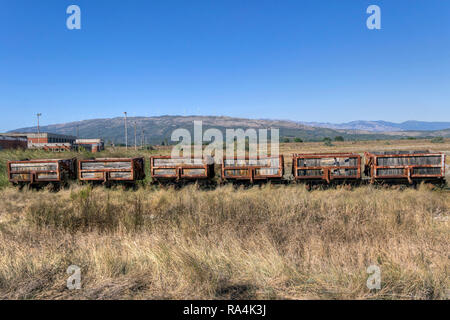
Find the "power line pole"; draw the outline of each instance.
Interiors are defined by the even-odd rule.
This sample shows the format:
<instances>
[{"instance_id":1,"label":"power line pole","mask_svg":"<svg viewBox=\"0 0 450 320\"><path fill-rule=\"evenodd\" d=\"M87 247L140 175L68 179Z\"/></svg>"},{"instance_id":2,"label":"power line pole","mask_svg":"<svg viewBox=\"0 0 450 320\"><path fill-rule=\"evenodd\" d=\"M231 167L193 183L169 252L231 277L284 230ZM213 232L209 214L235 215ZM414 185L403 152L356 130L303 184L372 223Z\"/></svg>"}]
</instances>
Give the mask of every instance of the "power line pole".
<instances>
[{"instance_id":1,"label":"power line pole","mask_svg":"<svg viewBox=\"0 0 450 320\"><path fill-rule=\"evenodd\" d=\"M136 121L134 121L134 132L135 146L135 150L137 150L137 142L136 127Z\"/></svg>"},{"instance_id":2,"label":"power line pole","mask_svg":"<svg viewBox=\"0 0 450 320\"><path fill-rule=\"evenodd\" d=\"M144 142L144 146L147 146L145 133L144 131L144 137L143 138Z\"/></svg>"},{"instance_id":3,"label":"power line pole","mask_svg":"<svg viewBox=\"0 0 450 320\"><path fill-rule=\"evenodd\" d=\"M128 150L128 144L127 129L127 112L124 112L125 119L124 117L125 125L125 142L126 150Z\"/></svg>"},{"instance_id":4,"label":"power line pole","mask_svg":"<svg viewBox=\"0 0 450 320\"><path fill-rule=\"evenodd\" d=\"M142 129L141 138L141 149L144 149L144 129Z\"/></svg>"},{"instance_id":5,"label":"power line pole","mask_svg":"<svg viewBox=\"0 0 450 320\"><path fill-rule=\"evenodd\" d=\"M43 113L37 113L37 122L38 138L38 145L40 142L40 128L39 119L42 114Z\"/></svg>"}]
</instances>

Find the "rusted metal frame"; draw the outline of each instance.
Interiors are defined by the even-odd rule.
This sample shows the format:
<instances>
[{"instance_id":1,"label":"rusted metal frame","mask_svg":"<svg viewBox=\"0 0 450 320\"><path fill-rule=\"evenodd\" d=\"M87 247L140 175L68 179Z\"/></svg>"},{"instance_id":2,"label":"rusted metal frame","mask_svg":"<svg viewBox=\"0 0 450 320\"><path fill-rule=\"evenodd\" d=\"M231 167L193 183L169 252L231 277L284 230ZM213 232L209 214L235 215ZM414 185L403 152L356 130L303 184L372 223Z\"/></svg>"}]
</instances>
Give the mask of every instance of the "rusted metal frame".
<instances>
[{"instance_id":1,"label":"rusted metal frame","mask_svg":"<svg viewBox=\"0 0 450 320\"><path fill-rule=\"evenodd\" d=\"M77 162L78 172L77 171L78 179L79 181L83 181L84 179L82 177L82 173L83 171L81 165L82 160L79 159Z\"/></svg>"},{"instance_id":2,"label":"rusted metal frame","mask_svg":"<svg viewBox=\"0 0 450 320\"><path fill-rule=\"evenodd\" d=\"M418 153L410 154L412 153L404 154L375 154L368 152L366 152L367 155L372 156L379 158L383 158L388 157L386 158L397 157L426 157L437 156L441 156L444 154L440 153Z\"/></svg>"},{"instance_id":3,"label":"rusted metal frame","mask_svg":"<svg viewBox=\"0 0 450 320\"><path fill-rule=\"evenodd\" d=\"M446 159L446 155L444 154L442 154L441 165L441 176L444 177L445 177L445 167L446 167L445 163Z\"/></svg>"},{"instance_id":4,"label":"rusted metal frame","mask_svg":"<svg viewBox=\"0 0 450 320\"><path fill-rule=\"evenodd\" d=\"M93 159L79 160L78 163L78 177L80 181L102 181L106 182L111 181L135 181L135 174L136 176L134 160L140 158L118 158L116 159L99 159L91 160ZM85 162L128 162L131 161L131 169L82 169L81 164ZM127 178L115 178L111 179L109 174L113 172L130 172L132 175L131 179ZM102 173L103 178L83 178L82 175L84 173Z\"/></svg>"},{"instance_id":5,"label":"rusted metal frame","mask_svg":"<svg viewBox=\"0 0 450 320\"><path fill-rule=\"evenodd\" d=\"M21 173L30 175L30 179L29 180L17 179L10 178L9 181L12 182L58 182L60 181L59 178L55 179L39 179L35 178L38 174L45 173L58 173L55 171L32 171L30 172L23 172Z\"/></svg>"},{"instance_id":6,"label":"rusted metal frame","mask_svg":"<svg viewBox=\"0 0 450 320\"><path fill-rule=\"evenodd\" d=\"M360 155L353 153L308 153L306 154L293 154L293 157L304 158L315 158L338 157L347 157L352 158L361 157Z\"/></svg>"},{"instance_id":7,"label":"rusted metal frame","mask_svg":"<svg viewBox=\"0 0 450 320\"><path fill-rule=\"evenodd\" d=\"M357 179L362 179L362 171L361 173L362 160L360 155L357 155Z\"/></svg>"},{"instance_id":8,"label":"rusted metal frame","mask_svg":"<svg viewBox=\"0 0 450 320\"><path fill-rule=\"evenodd\" d=\"M181 164L162 166L155 166L154 161L156 159L189 159L187 158L180 157L162 156L150 156L151 173L151 177L156 179L160 178L165 179L171 179L175 178L176 180L185 179L189 180L190 179L208 179L208 164ZM189 175L183 174L183 169L203 169L205 173L200 175ZM159 169L165 169L174 170L176 174L171 174L159 175L155 174L155 170ZM195 162L195 158L189 158Z\"/></svg>"},{"instance_id":9,"label":"rusted metal frame","mask_svg":"<svg viewBox=\"0 0 450 320\"><path fill-rule=\"evenodd\" d=\"M380 155L367 152L366 151L365 156L370 158L372 159L372 163L370 164L375 170L373 174L375 178L379 177L383 177L377 175L377 171L376 169L381 168L379 169L385 168L389 169L390 168L394 169L395 168L399 169L409 167L419 167L423 168L430 167L440 167L440 165L428 165L426 164L422 165L418 164L412 165L387 166L380 166L377 164L379 158L387 158L410 157L422 157L443 156L443 154L439 153L428 153L406 154L394 154Z\"/></svg>"},{"instance_id":10,"label":"rusted metal frame","mask_svg":"<svg viewBox=\"0 0 450 320\"><path fill-rule=\"evenodd\" d=\"M158 169L160 167L155 167L154 164L154 159L161 159L159 158L167 159L167 156L159 156L161 157L155 156L150 156L150 169L151 177L154 178L156 177L154 173L154 170ZM165 167L165 169L168 169L175 170L175 175L161 175L158 177L168 178L172 178L177 176L176 168L172 166L173 167Z\"/></svg>"},{"instance_id":11,"label":"rusted metal frame","mask_svg":"<svg viewBox=\"0 0 450 320\"><path fill-rule=\"evenodd\" d=\"M300 175L295 176L295 179L301 180L316 179L320 179L327 180L329 183L328 179L331 180L337 180L356 179L360 179L360 177L358 174L354 175L344 176L339 176L331 175L332 169L331 167L320 167L320 169L324 171L324 174L315 176L311 175L303 176L298 176ZM358 169L355 167L347 167L345 168L352 169ZM307 169L313 169L310 167L304 167ZM302 170L303 167L298 169L298 170ZM337 167L340 168L342 167Z\"/></svg>"},{"instance_id":12,"label":"rusted metal frame","mask_svg":"<svg viewBox=\"0 0 450 320\"><path fill-rule=\"evenodd\" d=\"M94 172L130 172L134 169L132 168L130 169L83 169L81 170L85 173Z\"/></svg>"},{"instance_id":13,"label":"rusted metal frame","mask_svg":"<svg viewBox=\"0 0 450 320\"><path fill-rule=\"evenodd\" d=\"M228 158L223 158L222 163L222 178L228 180L250 180L251 184L255 180L264 180L282 178L284 171L284 158L281 154L278 157L279 165L278 166L279 174L275 175L260 175L256 176L254 172L258 169L270 169L275 167L260 165L249 165L233 166L229 166L225 167L225 162ZM238 175L229 177L225 176L225 170L244 170L248 171L248 175ZM243 157L237 158L232 158L236 162L240 160L250 161L251 160L261 160L276 159L277 157L272 157L268 156L270 157L256 158Z\"/></svg>"},{"instance_id":14,"label":"rusted metal frame","mask_svg":"<svg viewBox=\"0 0 450 320\"><path fill-rule=\"evenodd\" d=\"M298 167L297 171L298 173L298 170L325 170L329 172L330 174L332 171L334 169L341 169L344 167L338 167L340 166L334 167L329 166L326 166L322 167ZM334 175L329 174L331 175L328 177L332 180L339 179L359 179L360 175L358 173L355 175L344 176ZM301 176L297 175L295 179L301 179L318 178L322 178L326 175L324 174L322 175L313 175ZM355 166L347 166L349 167L345 167L345 169L359 169Z\"/></svg>"},{"instance_id":15,"label":"rusted metal frame","mask_svg":"<svg viewBox=\"0 0 450 320\"><path fill-rule=\"evenodd\" d=\"M377 168L382 169L388 169L390 168L395 169L399 169L407 167L414 168L441 168L441 165L431 164L417 164L411 165L407 164L409 165L397 165L385 166L387 165L380 166L376 166Z\"/></svg>"},{"instance_id":16,"label":"rusted metal frame","mask_svg":"<svg viewBox=\"0 0 450 320\"><path fill-rule=\"evenodd\" d=\"M12 162L8 161L7 166L8 174L8 178L10 182L12 182L11 167L11 163Z\"/></svg>"},{"instance_id":17,"label":"rusted metal frame","mask_svg":"<svg viewBox=\"0 0 450 320\"><path fill-rule=\"evenodd\" d=\"M142 159L141 157L134 157L132 158L104 158L88 159L84 159L78 161L87 162L123 162L135 160Z\"/></svg>"},{"instance_id":18,"label":"rusted metal frame","mask_svg":"<svg viewBox=\"0 0 450 320\"><path fill-rule=\"evenodd\" d=\"M61 161L61 166L60 170L61 174L63 169L64 170L68 173L68 178L71 179L73 178L73 174L75 169L73 164L74 160L74 158L70 159L64 160Z\"/></svg>"},{"instance_id":19,"label":"rusted metal frame","mask_svg":"<svg viewBox=\"0 0 450 320\"><path fill-rule=\"evenodd\" d=\"M366 160L366 165L371 166L371 184L377 179L407 179L410 184L412 184L414 178L441 178L445 177L445 154L439 153L419 153L413 154L409 153L407 154L390 154L382 155L374 154L369 152L365 152ZM443 160L441 161L441 165L420 164L408 165L379 166L377 166L378 158L385 158L408 157L431 157L433 156L440 156ZM414 174L413 171L414 168L441 168L441 174ZM404 175L378 175L378 169L404 169Z\"/></svg>"},{"instance_id":20,"label":"rusted metal frame","mask_svg":"<svg viewBox=\"0 0 450 320\"><path fill-rule=\"evenodd\" d=\"M367 153L365 153L365 166L367 166L368 167L370 171L368 172L370 175L370 182L372 185L375 181L375 174L374 164L374 160L373 156L371 156Z\"/></svg>"},{"instance_id":21,"label":"rusted metal frame","mask_svg":"<svg viewBox=\"0 0 450 320\"><path fill-rule=\"evenodd\" d=\"M61 182L60 165L61 160L46 160L44 159L40 160L34 159L36 160L16 161L8 161L7 167L8 171L8 178L10 182L28 182L31 184L41 182ZM48 163L55 163L57 166L56 170L37 170L21 171L15 172L11 171L11 165L14 164L35 163L38 164L43 162ZM42 173L57 173L57 179L37 179L38 175ZM12 174L28 174L31 178L28 180L24 180L22 179L18 180L12 178Z\"/></svg>"},{"instance_id":22,"label":"rusted metal frame","mask_svg":"<svg viewBox=\"0 0 450 320\"><path fill-rule=\"evenodd\" d=\"M295 179L296 179L298 171L298 163L296 159L296 154L293 154L292 157L292 174L294 178Z\"/></svg>"},{"instance_id":23,"label":"rusted metal frame","mask_svg":"<svg viewBox=\"0 0 450 320\"><path fill-rule=\"evenodd\" d=\"M197 164L198 163L193 163L192 165L199 166L203 166L208 164L204 164L204 159L202 158L195 158L193 157L189 158L181 157L163 156L150 156L151 164L151 166L154 166L154 164L153 160L156 159L189 159L194 161L195 162L195 160L201 160L201 163ZM161 168L169 168L167 167L161 166ZM191 164L180 164L183 165L189 165Z\"/></svg>"},{"instance_id":24,"label":"rusted metal frame","mask_svg":"<svg viewBox=\"0 0 450 320\"><path fill-rule=\"evenodd\" d=\"M60 176L59 171L53 170L49 171L51 170L46 171L44 170L38 170L36 171L19 172L17 173L25 174L29 174L30 176L30 178L29 182L59 182L60 180ZM38 174L42 174L43 173L55 173L57 174L57 178L55 179L38 179ZM22 181L26 182L26 180L19 180Z\"/></svg>"},{"instance_id":25,"label":"rusted metal frame","mask_svg":"<svg viewBox=\"0 0 450 320\"><path fill-rule=\"evenodd\" d=\"M136 180L136 162L139 161L135 158L134 157L131 161L131 171L132 169L131 176L131 180L134 181Z\"/></svg>"},{"instance_id":26,"label":"rusted metal frame","mask_svg":"<svg viewBox=\"0 0 450 320\"><path fill-rule=\"evenodd\" d=\"M133 173L129 170L125 171L89 171L90 172L102 173L103 177L101 178L80 178L80 180L85 181L106 181L104 182L111 181L134 181L134 179L132 178L111 178L109 174L112 172L128 172ZM88 171L83 171L83 173L87 173Z\"/></svg>"},{"instance_id":27,"label":"rusted metal frame","mask_svg":"<svg viewBox=\"0 0 450 320\"><path fill-rule=\"evenodd\" d=\"M225 162L223 161L222 169L222 173L225 170L246 170L267 169L271 169L276 167L272 167L260 165L255 165L235 166L231 166L225 167L224 164ZM280 160L278 167L280 173L276 175L261 175L257 176L262 178L254 178L256 179L277 178L281 178L283 175L282 169L284 165L284 161ZM247 175L233 176L233 178L237 177L241 177L245 178L249 177L250 179L250 173ZM260 160L271 159L275 159L275 157L271 158L272 157L268 157L268 158L257 159ZM251 159L245 158L247 159L235 159L235 161L240 160L253 160Z\"/></svg>"},{"instance_id":28,"label":"rusted metal frame","mask_svg":"<svg viewBox=\"0 0 450 320\"><path fill-rule=\"evenodd\" d=\"M61 181L61 169L62 171L61 165L62 161L58 161L56 162L57 166L57 180L60 181ZM37 178L37 175L36 176Z\"/></svg>"},{"instance_id":29,"label":"rusted metal frame","mask_svg":"<svg viewBox=\"0 0 450 320\"><path fill-rule=\"evenodd\" d=\"M206 163L205 165L201 165L185 166L179 166L180 172L180 178L188 179L192 178L193 179L204 178L208 178L208 166ZM204 170L204 174L198 175L187 175L183 174L183 170L185 169L202 169Z\"/></svg>"},{"instance_id":30,"label":"rusted metal frame","mask_svg":"<svg viewBox=\"0 0 450 320\"><path fill-rule=\"evenodd\" d=\"M110 179L109 174L113 172L128 172L132 173L132 171L128 170L80 170L78 174L79 174L79 180L84 181L107 181L111 180L116 181L114 180L123 181L134 181L134 179L122 178L116 178ZM82 175L84 173L100 173L102 174L102 178L83 178Z\"/></svg>"},{"instance_id":31,"label":"rusted metal frame","mask_svg":"<svg viewBox=\"0 0 450 320\"><path fill-rule=\"evenodd\" d=\"M207 172L207 168L204 167L206 166L187 167L181 166L174 166L170 167L154 167L151 172L153 178L166 178L187 179L193 179L208 178ZM183 169L203 169L205 170L205 174L197 175L199 174L193 175L183 174ZM165 169L174 170L176 174L167 174L163 175L155 174L154 171L159 169Z\"/></svg>"},{"instance_id":32,"label":"rusted metal frame","mask_svg":"<svg viewBox=\"0 0 450 320\"><path fill-rule=\"evenodd\" d=\"M225 179L225 158L222 159L221 171L221 175L222 179Z\"/></svg>"},{"instance_id":33,"label":"rusted metal frame","mask_svg":"<svg viewBox=\"0 0 450 320\"><path fill-rule=\"evenodd\" d=\"M375 178L396 178L394 177L404 178L408 176L408 174L406 171L408 169L413 169L408 167L409 168L404 168L405 170L405 173L401 175L379 175ZM443 177L439 174L440 175L436 174L411 174L409 175L413 178L418 177L416 178L427 177Z\"/></svg>"},{"instance_id":34,"label":"rusted metal frame","mask_svg":"<svg viewBox=\"0 0 450 320\"><path fill-rule=\"evenodd\" d=\"M244 180L249 180L253 183L254 176L254 172L252 172L256 169L264 168L268 168L269 167L259 166L232 166L234 167L229 167L223 168L223 176L225 179ZM226 170L244 170L248 172L248 174L246 175L234 175L231 177L227 177L224 175Z\"/></svg>"},{"instance_id":35,"label":"rusted metal frame","mask_svg":"<svg viewBox=\"0 0 450 320\"><path fill-rule=\"evenodd\" d=\"M177 168L173 166L171 167L152 167L151 170L151 174L152 178L177 178L178 176ZM174 170L176 174L155 175L154 171L159 169L167 169Z\"/></svg>"},{"instance_id":36,"label":"rusted metal frame","mask_svg":"<svg viewBox=\"0 0 450 320\"><path fill-rule=\"evenodd\" d=\"M320 169L356 169L359 167L355 165L353 166L308 166L298 167L298 170L305 169L317 170ZM297 159L299 159L298 157Z\"/></svg>"},{"instance_id":37,"label":"rusted metal frame","mask_svg":"<svg viewBox=\"0 0 450 320\"><path fill-rule=\"evenodd\" d=\"M427 164L421 165L422 164L418 164L414 165L403 165L381 166L373 165L374 170L374 174L375 178L394 177L439 177L443 176L442 173L442 166L440 165L431 165ZM441 170L441 174L414 174L412 170L416 168L440 168ZM404 174L402 175L378 175L377 170L379 169L404 169Z\"/></svg>"},{"instance_id":38,"label":"rusted metal frame","mask_svg":"<svg viewBox=\"0 0 450 320\"><path fill-rule=\"evenodd\" d=\"M297 180L322 179L330 183L331 180L348 179L361 179L361 156L357 154L351 153L310 153L308 154L293 154L293 158L294 178ZM314 166L298 167L298 159L312 159L335 158L339 157L350 158L357 158L357 166ZM333 169L357 169L357 174L350 176L334 176L330 174ZM306 176L298 176L298 170L323 170L323 175L314 176L310 175Z\"/></svg>"}]
</instances>

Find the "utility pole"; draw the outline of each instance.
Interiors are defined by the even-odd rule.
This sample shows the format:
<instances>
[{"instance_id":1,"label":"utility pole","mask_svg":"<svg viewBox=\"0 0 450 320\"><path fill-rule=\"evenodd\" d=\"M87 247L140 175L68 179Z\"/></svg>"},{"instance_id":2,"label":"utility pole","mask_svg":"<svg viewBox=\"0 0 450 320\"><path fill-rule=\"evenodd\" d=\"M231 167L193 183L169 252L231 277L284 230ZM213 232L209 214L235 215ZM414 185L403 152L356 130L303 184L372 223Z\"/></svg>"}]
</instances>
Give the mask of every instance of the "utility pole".
<instances>
[{"instance_id":1,"label":"utility pole","mask_svg":"<svg viewBox=\"0 0 450 320\"><path fill-rule=\"evenodd\" d=\"M40 142L40 130L39 119L41 115L42 117L42 113L37 113L37 122L38 138L38 145Z\"/></svg>"},{"instance_id":2,"label":"utility pole","mask_svg":"<svg viewBox=\"0 0 450 320\"><path fill-rule=\"evenodd\" d=\"M128 144L127 129L127 112L124 112L125 119L124 117L125 125L125 142L126 150L128 150Z\"/></svg>"},{"instance_id":3,"label":"utility pole","mask_svg":"<svg viewBox=\"0 0 450 320\"><path fill-rule=\"evenodd\" d=\"M136 127L136 121L134 121L134 132L135 146L135 150L137 150L137 142Z\"/></svg>"},{"instance_id":4,"label":"utility pole","mask_svg":"<svg viewBox=\"0 0 450 320\"><path fill-rule=\"evenodd\" d=\"M77 123L76 128L76 136L78 140L79 137L79 126Z\"/></svg>"},{"instance_id":5,"label":"utility pole","mask_svg":"<svg viewBox=\"0 0 450 320\"><path fill-rule=\"evenodd\" d=\"M141 149L144 149L144 129L142 129L141 138Z\"/></svg>"}]
</instances>

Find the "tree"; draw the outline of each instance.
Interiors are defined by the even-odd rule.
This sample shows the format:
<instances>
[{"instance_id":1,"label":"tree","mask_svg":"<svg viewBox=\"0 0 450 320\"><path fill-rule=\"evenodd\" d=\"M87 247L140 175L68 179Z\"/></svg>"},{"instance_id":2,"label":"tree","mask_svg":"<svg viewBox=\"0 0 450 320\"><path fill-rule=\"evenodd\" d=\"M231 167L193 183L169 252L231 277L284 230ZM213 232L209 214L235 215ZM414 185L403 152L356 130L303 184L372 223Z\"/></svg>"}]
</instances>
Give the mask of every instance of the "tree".
<instances>
[{"instance_id":1,"label":"tree","mask_svg":"<svg viewBox=\"0 0 450 320\"><path fill-rule=\"evenodd\" d=\"M288 143L290 142L290 139L286 137L283 139L283 142Z\"/></svg>"},{"instance_id":2,"label":"tree","mask_svg":"<svg viewBox=\"0 0 450 320\"><path fill-rule=\"evenodd\" d=\"M325 146L333 146L331 138L327 137L326 136L323 140Z\"/></svg>"},{"instance_id":3,"label":"tree","mask_svg":"<svg viewBox=\"0 0 450 320\"><path fill-rule=\"evenodd\" d=\"M294 142L300 143L304 141L300 138L296 137L295 139L294 137Z\"/></svg>"},{"instance_id":4,"label":"tree","mask_svg":"<svg viewBox=\"0 0 450 320\"><path fill-rule=\"evenodd\" d=\"M345 139L341 136L336 136L334 140L337 141L343 142L344 140Z\"/></svg>"},{"instance_id":5,"label":"tree","mask_svg":"<svg viewBox=\"0 0 450 320\"><path fill-rule=\"evenodd\" d=\"M432 139L431 140L432 143L442 143L444 142L444 138L440 136L439 137L435 137Z\"/></svg>"}]
</instances>

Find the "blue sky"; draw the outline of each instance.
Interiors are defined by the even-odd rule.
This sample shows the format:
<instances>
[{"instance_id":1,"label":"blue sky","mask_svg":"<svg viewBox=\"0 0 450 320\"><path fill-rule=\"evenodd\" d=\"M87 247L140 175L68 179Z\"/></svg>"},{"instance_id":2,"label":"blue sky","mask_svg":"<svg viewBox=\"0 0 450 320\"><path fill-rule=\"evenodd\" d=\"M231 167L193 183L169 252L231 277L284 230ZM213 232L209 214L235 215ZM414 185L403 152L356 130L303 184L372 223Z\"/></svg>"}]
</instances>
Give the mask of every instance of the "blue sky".
<instances>
[{"instance_id":1,"label":"blue sky","mask_svg":"<svg viewBox=\"0 0 450 320\"><path fill-rule=\"evenodd\" d=\"M286 119L302 121L343 122L354 120L384 120L398 122L411 119L427 121L450 121L450 1L438 0L423 1L401 0L390 1L210 0L111 1L95 0L42 0L38 1L0 0L0 131L35 125L37 112L41 112L43 125L88 119L121 116L124 110L131 116L150 116L170 114L187 115L193 114ZM81 7L81 30L67 30L66 25L66 9L71 3ZM381 30L366 29L367 8L371 3L381 7Z\"/></svg>"}]
</instances>

